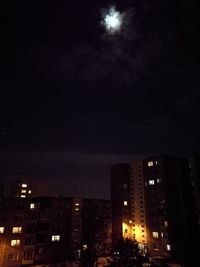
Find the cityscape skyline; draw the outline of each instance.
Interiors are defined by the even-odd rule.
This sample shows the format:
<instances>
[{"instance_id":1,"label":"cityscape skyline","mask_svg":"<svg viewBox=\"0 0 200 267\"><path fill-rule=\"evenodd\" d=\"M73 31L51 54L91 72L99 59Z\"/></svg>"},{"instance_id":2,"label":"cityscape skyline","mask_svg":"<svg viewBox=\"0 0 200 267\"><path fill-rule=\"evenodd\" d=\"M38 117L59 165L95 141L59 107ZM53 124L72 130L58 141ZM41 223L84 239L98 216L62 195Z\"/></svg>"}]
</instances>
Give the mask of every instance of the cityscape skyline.
<instances>
[{"instance_id":1,"label":"cityscape skyline","mask_svg":"<svg viewBox=\"0 0 200 267\"><path fill-rule=\"evenodd\" d=\"M197 261L198 248L190 245L198 243L200 226L200 205L199 201L200 191L200 151L194 154L190 163L187 158L165 155L153 155L140 160L134 160L130 163L120 163L111 166L110 183L111 199L81 198L56 195L48 191L48 185L42 181L38 182L16 181L11 185L9 193L4 192L3 184L1 184L0 207L0 243L4 245L0 247L0 255L2 267L18 267L20 262L23 266L29 265L62 263L71 266L96 266L95 261L98 267L108 266L113 261L124 261L123 257L125 256L125 263L133 258L128 254L129 244L123 253L123 247L119 248L120 242L136 242L139 250L134 256L140 260L134 266L142 267L142 262L157 264L147 266L194 267ZM165 261L167 265L158 264Z\"/></svg>"},{"instance_id":2,"label":"cityscape skyline","mask_svg":"<svg viewBox=\"0 0 200 267\"><path fill-rule=\"evenodd\" d=\"M153 154L173 154L181 156L188 155L199 148L200 124L198 123L200 111L199 52L199 16L195 0L185 0L172 3L166 0L151 2L147 0L136 1L126 0L108 1L98 0L94 1L62 0L57 3L52 0L31 2L23 0L12 6L4 1L3 8L2 59L2 76L0 83L0 180L7 180L14 176L37 180L44 179L52 184L57 181L58 191L63 192L63 184L68 191L79 190L78 195L109 196L108 186L109 180L109 165ZM120 20L117 31L113 31L106 23L110 10L114 10ZM78 183L82 186L76 189Z\"/></svg>"},{"instance_id":3,"label":"cityscape skyline","mask_svg":"<svg viewBox=\"0 0 200 267\"><path fill-rule=\"evenodd\" d=\"M48 171L46 165L42 166L43 161L40 161L40 156L38 155L37 161L39 164L35 177L31 172L33 167L26 163L27 165L23 167L23 171L21 175L19 170L15 171L15 166L20 166L20 160L16 162L16 164L11 173L8 169L8 173L4 173L4 166L6 165L2 166L0 177L2 183L9 184L11 185L14 181L21 180L27 182L43 182L47 183L49 187L49 191L53 194L62 195L68 197L98 198L103 199L110 199L110 166L120 163L130 164L136 160L143 160L148 157L158 155L156 156L161 156L165 154L148 154L150 155L135 157L135 158L130 155L124 156L114 155L111 157L102 155L97 157L95 161L93 156L89 157L88 162L87 161L88 154L83 156L78 155L81 162L76 162L75 158L71 158L76 167L76 171L74 171L75 167L69 164L62 160L62 167L64 172L61 176L58 170L58 176L56 176L56 170L51 177L51 170L49 176L47 176ZM195 152L188 154L188 157L182 156L187 159L191 162ZM83 176L81 181L79 175L77 175L78 164L80 164L80 172ZM76 185L82 181L86 182L80 187ZM98 172L97 179L90 179L95 177L97 171ZM54 164L53 159L55 158L51 158L50 163ZM70 160L71 155L67 155L67 159ZM56 183L58 178L61 183ZM70 174L67 175L68 172L72 172ZM94 163L96 160L97 166ZM68 177L73 178L68 180ZM6 190L8 193L8 186ZM179 155L172 155L175 156L181 156ZM198 153L199 150L195 151ZM33 164L33 161L30 163ZM40 172L41 167L41 174Z\"/></svg>"}]
</instances>

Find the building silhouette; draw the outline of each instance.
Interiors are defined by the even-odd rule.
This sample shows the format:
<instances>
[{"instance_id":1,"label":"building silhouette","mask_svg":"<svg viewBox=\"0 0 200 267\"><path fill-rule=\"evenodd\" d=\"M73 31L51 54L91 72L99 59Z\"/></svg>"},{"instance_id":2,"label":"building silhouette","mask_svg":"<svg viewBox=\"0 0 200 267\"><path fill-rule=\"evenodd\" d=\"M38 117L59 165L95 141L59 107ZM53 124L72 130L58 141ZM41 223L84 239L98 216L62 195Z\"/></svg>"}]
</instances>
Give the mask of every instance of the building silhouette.
<instances>
[{"instance_id":1,"label":"building silhouette","mask_svg":"<svg viewBox=\"0 0 200 267\"><path fill-rule=\"evenodd\" d=\"M11 185L10 190L10 197L17 197L21 198L34 197L48 196L48 187L47 183L35 182L28 182L19 180L15 180Z\"/></svg>"},{"instance_id":2,"label":"building silhouette","mask_svg":"<svg viewBox=\"0 0 200 267\"><path fill-rule=\"evenodd\" d=\"M111 169L111 198L112 220L112 242L114 248L122 237L126 238L130 238L132 236L132 232L130 228L132 224L131 217L131 209L130 186L130 168L129 164L121 163L122 164L117 164L112 166Z\"/></svg>"},{"instance_id":3,"label":"building silhouette","mask_svg":"<svg viewBox=\"0 0 200 267\"><path fill-rule=\"evenodd\" d=\"M196 261L197 249L193 244L197 244L197 226L195 214L195 208L192 190L189 163L187 159L173 156L153 156L147 158L142 161L136 161L131 164L117 164L111 167L111 195L112 213L113 231L112 235L113 239L113 247L115 247L117 240L123 238L136 239L139 243L141 249L145 252L148 247L148 254L155 260L162 260L173 261L179 263L187 263L190 267Z\"/></svg>"},{"instance_id":4,"label":"building silhouette","mask_svg":"<svg viewBox=\"0 0 200 267\"><path fill-rule=\"evenodd\" d=\"M84 249L90 248L90 240L93 240L92 246L97 249L95 251L97 257L105 256L105 250L100 250L105 247L110 252L111 242L111 223L110 202L107 200L98 200L94 199L90 200L75 198L51 197L19 198L8 197L3 199L0 203L0 267L8 267L31 266L42 264L48 264L61 263L67 261L77 260L81 261L81 259ZM88 231L88 226L96 226L92 231ZM91 217L91 213L96 216L92 218L94 222L87 220Z\"/></svg>"}]
</instances>

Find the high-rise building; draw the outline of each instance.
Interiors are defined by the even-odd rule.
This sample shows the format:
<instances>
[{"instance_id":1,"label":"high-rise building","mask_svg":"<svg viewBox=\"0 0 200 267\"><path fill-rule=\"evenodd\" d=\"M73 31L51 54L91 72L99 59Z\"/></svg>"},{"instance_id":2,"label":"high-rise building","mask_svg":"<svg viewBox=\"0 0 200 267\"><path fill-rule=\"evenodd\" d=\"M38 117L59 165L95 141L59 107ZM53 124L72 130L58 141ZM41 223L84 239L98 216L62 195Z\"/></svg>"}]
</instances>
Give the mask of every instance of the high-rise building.
<instances>
[{"instance_id":1,"label":"high-rise building","mask_svg":"<svg viewBox=\"0 0 200 267\"><path fill-rule=\"evenodd\" d=\"M144 188L143 167L143 162L138 160L131 163L130 168L130 183L131 205L131 212L132 230L133 238L135 238L140 245L146 246L147 242L147 237L146 216L145 207Z\"/></svg>"},{"instance_id":2,"label":"high-rise building","mask_svg":"<svg viewBox=\"0 0 200 267\"><path fill-rule=\"evenodd\" d=\"M147 234L146 219L145 206L144 191L143 168L143 162L138 160L133 162L130 164L118 164L111 167L111 192L112 214L113 231L112 234L113 244L114 248L120 238L136 240L139 244L140 248L145 251L147 243Z\"/></svg>"},{"instance_id":3,"label":"high-rise building","mask_svg":"<svg viewBox=\"0 0 200 267\"><path fill-rule=\"evenodd\" d=\"M48 186L46 183L34 182L27 182L18 180L18 181L13 182L11 185L10 192L10 196L13 197L18 197L22 198L31 197L35 197L48 196Z\"/></svg>"},{"instance_id":4,"label":"high-rise building","mask_svg":"<svg viewBox=\"0 0 200 267\"><path fill-rule=\"evenodd\" d=\"M91 199L91 200L75 198L54 197L16 198L3 198L0 204L0 267L12 267L42 265L58 263L60 264L71 259L81 260L80 257L85 249L89 249L96 256L95 260L99 257L106 255L106 251L110 251L111 243L111 222L110 201L106 200L101 200Z\"/></svg>"},{"instance_id":5,"label":"high-rise building","mask_svg":"<svg viewBox=\"0 0 200 267\"><path fill-rule=\"evenodd\" d=\"M193 266L191 263L195 257L195 241L196 235L195 218L194 214L191 183L189 171L189 164L187 159L170 156L153 156L144 160L145 199L148 236L148 246L150 255L154 258L166 257L180 263L188 263L188 266Z\"/></svg>"},{"instance_id":6,"label":"high-rise building","mask_svg":"<svg viewBox=\"0 0 200 267\"><path fill-rule=\"evenodd\" d=\"M64 262L68 256L69 258L70 249L71 227L71 199L43 197L41 198L4 198L0 205L0 244L1 242L0 251L0 267L15 267L29 265L33 266L35 264L43 264L51 262Z\"/></svg>"}]
</instances>

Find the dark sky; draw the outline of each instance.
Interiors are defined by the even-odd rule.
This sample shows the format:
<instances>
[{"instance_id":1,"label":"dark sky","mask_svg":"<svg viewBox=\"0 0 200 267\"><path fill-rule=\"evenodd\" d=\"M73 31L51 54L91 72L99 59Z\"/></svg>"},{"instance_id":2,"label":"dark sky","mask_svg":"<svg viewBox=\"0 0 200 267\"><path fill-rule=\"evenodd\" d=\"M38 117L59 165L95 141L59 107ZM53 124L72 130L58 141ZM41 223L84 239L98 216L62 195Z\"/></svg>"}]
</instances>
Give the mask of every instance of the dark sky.
<instances>
[{"instance_id":1,"label":"dark sky","mask_svg":"<svg viewBox=\"0 0 200 267\"><path fill-rule=\"evenodd\" d=\"M25 179L47 181L52 191L66 195L103 198L109 196L109 168L111 164L126 161L152 154L165 153L187 155L199 147L200 127L199 119L200 113L200 52L198 11L195 0L170 1L166 0L142 0L138 1L128 0L114 1L92 0L36 1L15 1L15 4L8 3L1 10L4 19L1 39L3 44L0 89L0 177L4 182L19 177ZM122 28L116 35L108 34L102 24L102 13L106 11L112 4L125 15Z\"/></svg>"}]
</instances>

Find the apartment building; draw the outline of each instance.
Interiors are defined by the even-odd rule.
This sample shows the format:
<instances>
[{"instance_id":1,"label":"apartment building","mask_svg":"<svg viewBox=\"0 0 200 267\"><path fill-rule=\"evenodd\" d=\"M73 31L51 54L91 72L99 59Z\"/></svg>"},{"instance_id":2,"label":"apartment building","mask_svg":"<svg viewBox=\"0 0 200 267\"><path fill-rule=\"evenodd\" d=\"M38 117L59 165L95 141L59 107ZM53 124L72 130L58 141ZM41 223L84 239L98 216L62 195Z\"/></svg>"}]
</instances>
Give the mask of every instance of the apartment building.
<instances>
[{"instance_id":1,"label":"apartment building","mask_svg":"<svg viewBox=\"0 0 200 267\"><path fill-rule=\"evenodd\" d=\"M189 169L189 163L187 159L173 156L152 156L144 160L144 166L143 166L145 186L145 197L146 215L148 235L147 239L149 251L149 254L154 258L168 258L179 263L187 263L189 267L194 258L195 260L196 242L196 231L194 207Z\"/></svg>"},{"instance_id":2,"label":"apartment building","mask_svg":"<svg viewBox=\"0 0 200 267\"><path fill-rule=\"evenodd\" d=\"M69 260L79 260L84 249L90 246L90 240L93 240L92 246L99 252L98 256L101 257L100 248L106 246L111 246L111 221L109 201L99 200L85 200L77 198L49 197L25 198L4 198L0 204L0 267L10 267L29 266L42 264L57 263ZM92 232L88 232L88 225L91 226L94 222L88 221L92 210L96 227ZM96 206L101 207L96 214L94 211ZM102 231L104 239L100 239Z\"/></svg>"}]
</instances>

